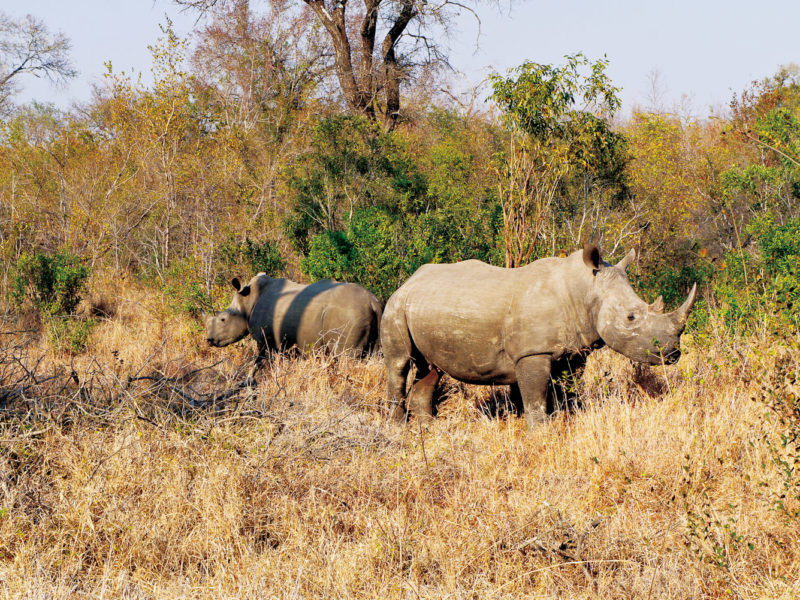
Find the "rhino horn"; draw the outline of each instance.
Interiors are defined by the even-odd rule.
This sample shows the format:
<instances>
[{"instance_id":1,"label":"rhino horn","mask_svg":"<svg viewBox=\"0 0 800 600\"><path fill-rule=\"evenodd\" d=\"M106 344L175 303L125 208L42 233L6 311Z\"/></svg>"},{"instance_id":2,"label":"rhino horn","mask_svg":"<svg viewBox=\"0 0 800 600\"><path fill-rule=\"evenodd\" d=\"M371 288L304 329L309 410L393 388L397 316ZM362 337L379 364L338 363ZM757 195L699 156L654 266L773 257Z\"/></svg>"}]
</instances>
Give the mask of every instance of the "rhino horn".
<instances>
[{"instance_id":1,"label":"rhino horn","mask_svg":"<svg viewBox=\"0 0 800 600\"><path fill-rule=\"evenodd\" d=\"M649 311L655 313L662 314L665 308L665 304L663 300L663 296L660 295L653 303L648 306Z\"/></svg>"},{"instance_id":2,"label":"rhino horn","mask_svg":"<svg viewBox=\"0 0 800 600\"><path fill-rule=\"evenodd\" d=\"M631 249L628 253L616 266L622 270L626 271L630 265L636 258L636 253L634 249Z\"/></svg>"},{"instance_id":3,"label":"rhino horn","mask_svg":"<svg viewBox=\"0 0 800 600\"><path fill-rule=\"evenodd\" d=\"M689 313L695 301L697 286L695 282L685 302L677 309L672 314L673 318L681 325L685 325L688 319Z\"/></svg>"}]
</instances>

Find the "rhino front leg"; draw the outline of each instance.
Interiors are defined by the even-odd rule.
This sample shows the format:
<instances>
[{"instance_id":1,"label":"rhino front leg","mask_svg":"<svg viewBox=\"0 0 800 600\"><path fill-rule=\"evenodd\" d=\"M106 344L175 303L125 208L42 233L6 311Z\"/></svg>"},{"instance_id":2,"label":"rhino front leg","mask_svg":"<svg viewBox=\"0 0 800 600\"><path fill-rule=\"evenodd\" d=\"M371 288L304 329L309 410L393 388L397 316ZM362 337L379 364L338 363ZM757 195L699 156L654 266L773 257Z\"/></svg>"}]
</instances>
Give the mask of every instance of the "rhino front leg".
<instances>
[{"instance_id":1,"label":"rhino front leg","mask_svg":"<svg viewBox=\"0 0 800 600\"><path fill-rule=\"evenodd\" d=\"M547 390L550 382L551 368L551 359L549 355L534 355L525 357L519 360L516 365L517 384L522 398L527 426L530 431L547 418Z\"/></svg>"},{"instance_id":2,"label":"rhino front leg","mask_svg":"<svg viewBox=\"0 0 800 600\"><path fill-rule=\"evenodd\" d=\"M256 385L255 376L257 372L261 369L266 358L267 352L267 345L258 341L257 346L257 355L253 365L248 372L247 381L248 385L252 386Z\"/></svg>"},{"instance_id":3,"label":"rhino front leg","mask_svg":"<svg viewBox=\"0 0 800 600\"><path fill-rule=\"evenodd\" d=\"M518 383L511 383L509 390L509 399L511 404L511 408L514 414L518 417L524 415L524 407L520 390Z\"/></svg>"}]
</instances>

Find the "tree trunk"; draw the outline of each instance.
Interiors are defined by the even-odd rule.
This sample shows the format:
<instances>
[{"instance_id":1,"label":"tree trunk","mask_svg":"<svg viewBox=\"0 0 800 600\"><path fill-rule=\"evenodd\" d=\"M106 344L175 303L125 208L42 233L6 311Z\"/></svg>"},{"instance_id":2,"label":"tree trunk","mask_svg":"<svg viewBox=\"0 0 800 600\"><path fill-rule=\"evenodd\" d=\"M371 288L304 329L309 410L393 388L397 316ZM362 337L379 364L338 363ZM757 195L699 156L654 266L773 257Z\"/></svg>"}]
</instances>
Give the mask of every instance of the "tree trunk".
<instances>
[{"instance_id":1,"label":"tree trunk","mask_svg":"<svg viewBox=\"0 0 800 600\"><path fill-rule=\"evenodd\" d=\"M409 23L417 14L412 0L403 0L400 4L400 11L397 18L384 39L382 47L384 72L384 85L385 103L383 115L385 127L392 129L396 124L400 115L400 85L402 77L402 70L398 63L395 48L398 40L405 30Z\"/></svg>"}]
</instances>

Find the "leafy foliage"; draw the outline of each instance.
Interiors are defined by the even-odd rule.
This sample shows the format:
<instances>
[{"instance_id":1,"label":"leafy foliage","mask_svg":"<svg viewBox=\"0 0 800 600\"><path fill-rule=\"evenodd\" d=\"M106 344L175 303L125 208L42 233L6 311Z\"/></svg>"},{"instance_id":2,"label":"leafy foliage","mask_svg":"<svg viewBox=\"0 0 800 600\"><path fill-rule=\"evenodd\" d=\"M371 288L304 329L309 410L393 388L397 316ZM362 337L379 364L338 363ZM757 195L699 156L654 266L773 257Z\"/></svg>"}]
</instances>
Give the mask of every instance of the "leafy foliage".
<instances>
[{"instance_id":1,"label":"leafy foliage","mask_svg":"<svg viewBox=\"0 0 800 600\"><path fill-rule=\"evenodd\" d=\"M720 304L719 310L728 322L737 324L745 329L760 325L767 321L779 328L789 325L797 326L800 315L800 219L793 219L782 225L777 224L768 217L755 220L748 228L748 232L756 239L756 251L735 250L727 253L722 266L714 282L714 293Z\"/></svg>"},{"instance_id":2,"label":"leafy foliage","mask_svg":"<svg viewBox=\"0 0 800 600\"><path fill-rule=\"evenodd\" d=\"M29 303L45 316L63 316L72 315L81 299L90 271L78 257L67 251L59 251L52 255L40 252L22 255L13 267L13 271L10 295L13 302L19 306Z\"/></svg>"},{"instance_id":3,"label":"leafy foliage","mask_svg":"<svg viewBox=\"0 0 800 600\"><path fill-rule=\"evenodd\" d=\"M84 319L74 313L82 298L90 272L89 268L83 264L79 258L65 250L50 254L39 252L22 255L12 268L12 282L10 288L10 298L17 307L28 307L35 311L45 326L51 345L56 351L74 354L80 354L87 349L90 335L96 323L95 319Z\"/></svg>"},{"instance_id":4,"label":"leafy foliage","mask_svg":"<svg viewBox=\"0 0 800 600\"><path fill-rule=\"evenodd\" d=\"M346 231L326 231L312 238L308 254L301 262L301 268L312 279L327 277L360 283L385 300L419 267L430 262L450 262L471 258L491 261L497 259L496 238L499 228L499 214L488 215L489 227L480 234L465 240L459 227L460 223L442 210L419 215L407 214L401 218L380 208L366 208L355 212ZM475 224L467 222L467 227Z\"/></svg>"},{"instance_id":5,"label":"leafy foliage","mask_svg":"<svg viewBox=\"0 0 800 600\"><path fill-rule=\"evenodd\" d=\"M292 195L292 207L286 218L286 230L296 249L306 250L308 237L322 231L343 229L355 209L371 206L381 206L391 210L399 209L408 198L420 196L422 183L414 167L403 155L394 137L384 132L378 124L363 117L347 115L336 115L324 119L313 129L310 147L290 170L287 183Z\"/></svg>"},{"instance_id":6,"label":"leafy foliage","mask_svg":"<svg viewBox=\"0 0 800 600\"><path fill-rule=\"evenodd\" d=\"M192 259L186 259L174 262L167 271L165 279L164 292L171 310L176 313L185 313L196 319L200 317L204 312L210 312L214 309L209 291L202 281L201 273L196 260Z\"/></svg>"},{"instance_id":7,"label":"leafy foliage","mask_svg":"<svg viewBox=\"0 0 800 600\"><path fill-rule=\"evenodd\" d=\"M526 61L506 77L491 75L492 98L503 112L503 120L510 132L510 148L497 156L496 165L504 214L504 234L506 266L519 266L530 261L536 247L548 238L553 252L564 230L571 232L571 245L580 244L593 232L582 231L587 214L594 211L607 193L617 196L624 192L623 170L626 160L626 145L623 137L613 131L608 120L620 106L618 92L606 74L607 60L600 60L593 63L581 54L567 56L563 68ZM577 230L572 227L576 218L580 224Z\"/></svg>"},{"instance_id":8,"label":"leafy foliage","mask_svg":"<svg viewBox=\"0 0 800 600\"><path fill-rule=\"evenodd\" d=\"M221 266L220 277L226 277L228 271L237 270L245 274L254 274L260 272L264 272L273 277L280 273L285 267L285 263L277 246L268 240L255 241L248 237L243 240L238 240L228 236L218 249Z\"/></svg>"}]
</instances>

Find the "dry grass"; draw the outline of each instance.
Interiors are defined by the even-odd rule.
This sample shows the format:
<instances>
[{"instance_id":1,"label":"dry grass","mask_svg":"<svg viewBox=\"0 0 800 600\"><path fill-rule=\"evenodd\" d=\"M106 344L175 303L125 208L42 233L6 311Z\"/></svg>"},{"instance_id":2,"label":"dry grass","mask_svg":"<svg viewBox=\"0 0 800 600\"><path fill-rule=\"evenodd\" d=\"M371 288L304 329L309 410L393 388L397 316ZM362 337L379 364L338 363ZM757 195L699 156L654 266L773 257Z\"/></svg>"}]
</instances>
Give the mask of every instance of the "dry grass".
<instances>
[{"instance_id":1,"label":"dry grass","mask_svg":"<svg viewBox=\"0 0 800 600\"><path fill-rule=\"evenodd\" d=\"M383 404L384 378L381 360L277 357L262 374L258 388L232 391L252 350L250 342L222 350L206 348L196 324L170 315L158 299L130 288L93 333L91 352L76 358L53 355L40 340L8 335L0 360L0 439L0 587L7 597L424 598L796 598L799 594L800 553L796 500L784 499L784 511L775 508L786 479L773 459L781 452L778 422L765 418L770 391L789 389L798 358L786 343L769 338L733 343L723 339L692 343L678 366L644 371L610 350L593 356L584 378L582 410L560 414L530 434L521 418L487 418L476 408L492 390L447 383L447 398L433 424L399 426L386 421Z\"/></svg>"}]
</instances>

